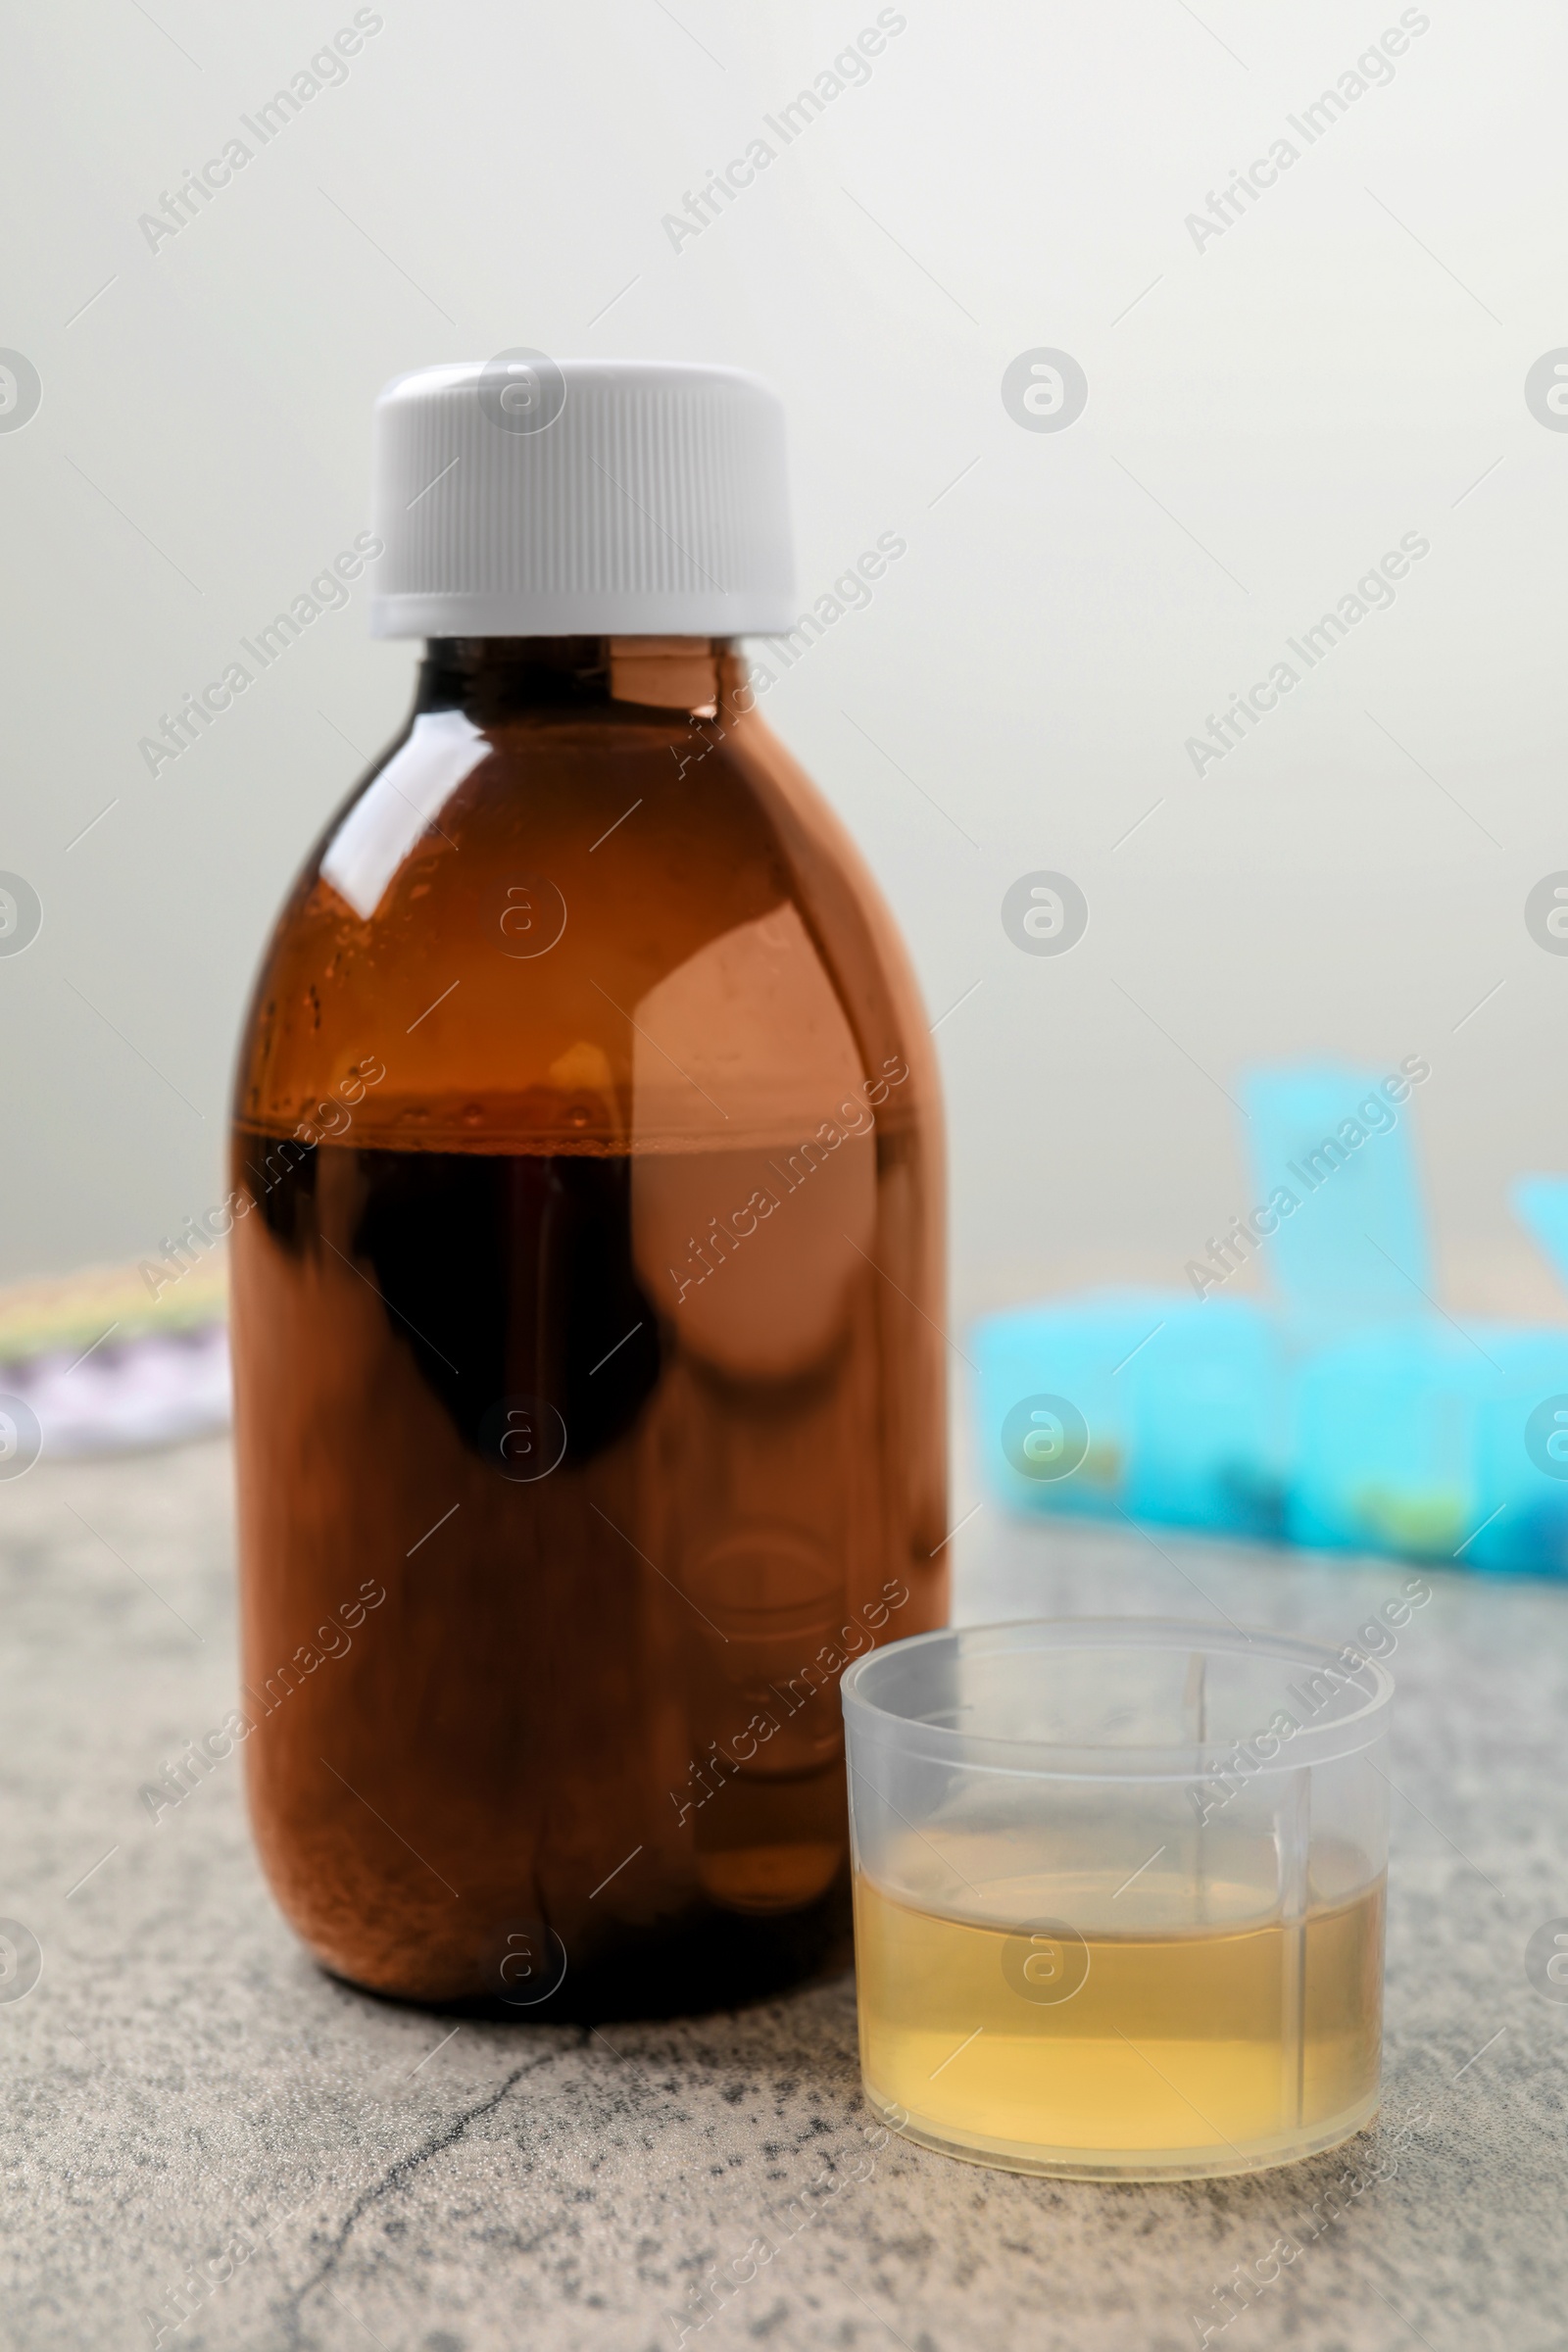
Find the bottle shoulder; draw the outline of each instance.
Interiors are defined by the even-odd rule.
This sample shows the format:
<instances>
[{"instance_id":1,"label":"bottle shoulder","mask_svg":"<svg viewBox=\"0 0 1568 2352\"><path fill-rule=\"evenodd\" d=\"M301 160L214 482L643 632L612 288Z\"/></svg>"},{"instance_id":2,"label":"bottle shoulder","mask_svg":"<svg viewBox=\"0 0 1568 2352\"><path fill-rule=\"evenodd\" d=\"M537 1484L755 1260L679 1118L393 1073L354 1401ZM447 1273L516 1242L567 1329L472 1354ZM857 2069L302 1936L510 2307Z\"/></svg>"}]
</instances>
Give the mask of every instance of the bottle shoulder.
<instances>
[{"instance_id":1,"label":"bottle shoulder","mask_svg":"<svg viewBox=\"0 0 1568 2352\"><path fill-rule=\"evenodd\" d=\"M407 1149L636 1151L724 1148L798 1129L808 1108L827 1118L836 1089L903 1063L894 1123L935 1115L935 1081L917 991L889 912L845 830L758 712L713 715L636 709L529 711L477 725L459 709L419 712L329 825L298 879L263 959L236 1070L235 1119L262 1134L335 1133L350 1096L356 1141Z\"/></svg>"}]
</instances>

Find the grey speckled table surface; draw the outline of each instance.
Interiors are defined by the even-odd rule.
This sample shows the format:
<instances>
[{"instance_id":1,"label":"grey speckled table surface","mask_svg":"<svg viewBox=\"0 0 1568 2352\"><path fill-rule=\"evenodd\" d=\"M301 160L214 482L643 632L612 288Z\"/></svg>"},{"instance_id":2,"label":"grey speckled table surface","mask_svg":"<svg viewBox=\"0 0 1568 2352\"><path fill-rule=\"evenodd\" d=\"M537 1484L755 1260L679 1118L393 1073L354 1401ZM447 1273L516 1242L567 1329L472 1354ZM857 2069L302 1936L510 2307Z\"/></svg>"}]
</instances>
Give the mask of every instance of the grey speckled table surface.
<instances>
[{"instance_id":1,"label":"grey speckled table surface","mask_svg":"<svg viewBox=\"0 0 1568 2352\"><path fill-rule=\"evenodd\" d=\"M1531 1932L1568 1909L1568 1591L1443 1575L1398 1647L1384 2119L1347 2151L1259 2177L1161 2188L1037 2181L951 2163L895 2138L874 2147L858 2085L851 1981L741 2014L612 2031L451 2023L361 1998L312 1967L272 1905L250 1848L236 1761L153 1825L136 1791L185 1740L221 1721L234 1684L228 1451L214 1443L157 1456L37 1471L1 1491L0 1913L23 1921L42 1945L42 1975L25 1998L0 2002L0 2341L28 2351L110 2346L315 2347L410 2352L589 2346L630 2352L703 2342L704 2352L1085 2347L1298 2346L1319 2352L1560 2348L1568 2339L1568 2008L1534 1989L1524 1960ZM1116 1609L1232 1616L1347 1641L1404 1572L1121 1534L1011 1526L988 1508L961 1534L956 1612L965 1619ZM731 2283L698 2336L692 2294L720 2269ZM1216 2293L1241 2264L1255 2279L1245 2308Z\"/></svg>"}]
</instances>

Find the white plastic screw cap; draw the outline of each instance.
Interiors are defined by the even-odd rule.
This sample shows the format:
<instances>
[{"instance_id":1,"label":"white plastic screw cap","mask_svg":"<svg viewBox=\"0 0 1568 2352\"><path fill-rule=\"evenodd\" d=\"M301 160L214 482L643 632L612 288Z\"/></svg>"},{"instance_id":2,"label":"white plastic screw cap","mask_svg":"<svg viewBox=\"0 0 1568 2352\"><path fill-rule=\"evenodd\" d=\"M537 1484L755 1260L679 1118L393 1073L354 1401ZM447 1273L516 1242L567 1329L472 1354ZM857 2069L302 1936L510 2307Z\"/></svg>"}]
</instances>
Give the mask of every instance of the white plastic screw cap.
<instances>
[{"instance_id":1,"label":"white plastic screw cap","mask_svg":"<svg viewBox=\"0 0 1568 2352\"><path fill-rule=\"evenodd\" d=\"M377 398L373 421L372 522L386 549L374 568L369 626L380 638L595 634L723 636L787 632L793 624L793 566L782 403L761 380L740 369L692 364L633 361L555 361L540 351L513 349L490 361L433 366L394 379Z\"/></svg>"}]
</instances>

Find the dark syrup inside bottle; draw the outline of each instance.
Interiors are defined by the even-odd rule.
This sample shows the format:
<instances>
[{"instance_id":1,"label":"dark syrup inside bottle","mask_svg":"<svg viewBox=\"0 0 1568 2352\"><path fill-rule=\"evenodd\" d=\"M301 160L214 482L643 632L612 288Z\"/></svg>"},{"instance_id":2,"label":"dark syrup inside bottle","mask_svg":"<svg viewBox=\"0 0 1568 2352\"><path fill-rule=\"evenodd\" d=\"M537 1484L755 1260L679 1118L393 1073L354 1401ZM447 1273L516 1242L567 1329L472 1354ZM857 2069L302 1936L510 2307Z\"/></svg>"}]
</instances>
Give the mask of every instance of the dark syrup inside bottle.
<instances>
[{"instance_id":1,"label":"dark syrup inside bottle","mask_svg":"<svg viewBox=\"0 0 1568 2352\"><path fill-rule=\"evenodd\" d=\"M944 1501L927 1065L882 943L801 818L760 722L729 728L697 777L671 771L670 743L689 752L690 717L612 708L583 729L580 692L495 692L455 697L483 723L486 755L366 924L313 869L302 882L260 985L235 1131L234 1306L253 1814L282 1904L326 1964L374 1989L541 2018L672 2013L760 1995L848 1957L847 1827L837 1672L865 1646L940 1620ZM631 870L588 861L640 784L651 814ZM553 923L551 891L571 913L546 953L510 954L517 921Z\"/></svg>"}]
</instances>

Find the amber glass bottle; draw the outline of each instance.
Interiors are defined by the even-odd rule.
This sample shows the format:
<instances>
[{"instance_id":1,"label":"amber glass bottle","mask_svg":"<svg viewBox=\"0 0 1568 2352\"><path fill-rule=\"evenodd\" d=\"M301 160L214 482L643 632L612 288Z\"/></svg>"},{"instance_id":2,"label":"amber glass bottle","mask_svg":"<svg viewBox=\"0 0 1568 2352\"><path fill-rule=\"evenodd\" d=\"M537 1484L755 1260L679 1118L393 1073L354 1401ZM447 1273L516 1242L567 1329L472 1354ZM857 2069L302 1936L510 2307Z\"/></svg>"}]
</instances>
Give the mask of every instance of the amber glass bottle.
<instances>
[{"instance_id":1,"label":"amber glass bottle","mask_svg":"<svg viewBox=\"0 0 1568 2352\"><path fill-rule=\"evenodd\" d=\"M763 722L725 637L611 633L462 636L428 643L410 726L336 819L294 889L265 957L239 1057L234 1125L233 1309L251 1811L274 1892L323 1963L372 1989L432 2002L497 2003L528 2017L638 2015L732 2003L832 1964L846 1951L847 1820L837 1673L866 1646L942 1623L946 1552L940 1124L932 1052L906 959L873 885L835 818Z\"/></svg>"}]
</instances>

